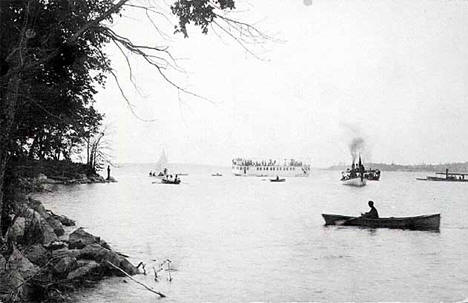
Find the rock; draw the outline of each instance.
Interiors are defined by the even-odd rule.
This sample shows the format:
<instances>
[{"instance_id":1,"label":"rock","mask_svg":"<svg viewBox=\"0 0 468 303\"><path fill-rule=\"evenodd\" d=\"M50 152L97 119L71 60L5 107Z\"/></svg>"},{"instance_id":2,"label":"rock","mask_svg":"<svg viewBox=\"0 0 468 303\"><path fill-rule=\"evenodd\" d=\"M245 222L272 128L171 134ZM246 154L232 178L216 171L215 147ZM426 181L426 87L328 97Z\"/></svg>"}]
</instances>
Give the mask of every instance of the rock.
<instances>
[{"instance_id":1,"label":"rock","mask_svg":"<svg viewBox=\"0 0 468 303\"><path fill-rule=\"evenodd\" d=\"M128 260L118 254L117 252L107 249L96 243L87 245L87 246L79 251L78 258L81 259L90 259L102 264L106 270L106 274L113 275L122 275L122 273L106 263L109 262L125 271L127 273L131 275L138 273L137 268L131 264Z\"/></svg>"},{"instance_id":2,"label":"rock","mask_svg":"<svg viewBox=\"0 0 468 303\"><path fill-rule=\"evenodd\" d=\"M28 206L32 209L38 212L42 217L46 219L50 216L43 205L39 200L33 199L29 197L28 200Z\"/></svg>"},{"instance_id":3,"label":"rock","mask_svg":"<svg viewBox=\"0 0 468 303\"><path fill-rule=\"evenodd\" d=\"M49 250L56 250L61 249L67 246L65 242L61 241L54 241L45 246L45 248L47 248Z\"/></svg>"},{"instance_id":4,"label":"rock","mask_svg":"<svg viewBox=\"0 0 468 303\"><path fill-rule=\"evenodd\" d=\"M63 249L59 249L52 251L52 257L55 258L59 258L70 257L77 258L80 253L81 252L77 249L73 249L61 248Z\"/></svg>"},{"instance_id":5,"label":"rock","mask_svg":"<svg viewBox=\"0 0 468 303\"><path fill-rule=\"evenodd\" d=\"M52 216L49 216L46 220L53 229L55 234L58 236L62 236L65 232L65 231L61 222Z\"/></svg>"},{"instance_id":6,"label":"rock","mask_svg":"<svg viewBox=\"0 0 468 303\"><path fill-rule=\"evenodd\" d=\"M58 240L58 238L54 231L54 230L43 216L41 216L39 212L32 209L27 209L27 220L26 225L29 233L25 236L26 240L25 242L29 244L41 243L46 245L50 243Z\"/></svg>"},{"instance_id":7,"label":"rock","mask_svg":"<svg viewBox=\"0 0 468 303\"><path fill-rule=\"evenodd\" d=\"M109 250L112 250L109 244L103 240L100 240L99 244L103 247Z\"/></svg>"},{"instance_id":8,"label":"rock","mask_svg":"<svg viewBox=\"0 0 468 303\"><path fill-rule=\"evenodd\" d=\"M50 257L50 253L40 244L35 244L26 249L24 253L24 256L29 260L36 265L41 266L45 265L49 259Z\"/></svg>"},{"instance_id":9,"label":"rock","mask_svg":"<svg viewBox=\"0 0 468 303\"><path fill-rule=\"evenodd\" d=\"M47 210L48 214L55 219L59 221L64 226L73 226L75 225L75 221L63 215L58 215L54 213L50 210Z\"/></svg>"},{"instance_id":10,"label":"rock","mask_svg":"<svg viewBox=\"0 0 468 303\"><path fill-rule=\"evenodd\" d=\"M80 250L79 249L79 253L78 258L83 259L90 259L99 262L109 261L115 265L118 265L119 263L118 255L114 252L107 249L96 243L88 245L87 246Z\"/></svg>"},{"instance_id":11,"label":"rock","mask_svg":"<svg viewBox=\"0 0 468 303\"><path fill-rule=\"evenodd\" d=\"M67 275L67 279L72 280L79 280L98 277L102 275L102 272L100 266L97 262L90 260L92 261L86 261L86 263L80 262L81 266L71 272Z\"/></svg>"},{"instance_id":12,"label":"rock","mask_svg":"<svg viewBox=\"0 0 468 303\"><path fill-rule=\"evenodd\" d=\"M24 279L27 279L35 275L39 270L39 268L32 263L14 246L13 245L13 250L8 260L8 265L7 267L9 271L18 271Z\"/></svg>"},{"instance_id":13,"label":"rock","mask_svg":"<svg viewBox=\"0 0 468 303\"><path fill-rule=\"evenodd\" d=\"M11 297L9 301L9 298L12 291L18 292L17 293L20 298L21 297L23 296L23 290L22 286L25 280L19 271L10 271L7 273L0 275L0 298L4 297L3 298L5 302L7 302L11 301Z\"/></svg>"},{"instance_id":14,"label":"rock","mask_svg":"<svg viewBox=\"0 0 468 303\"><path fill-rule=\"evenodd\" d=\"M96 174L95 175L91 175L87 177L94 183L102 183L106 182L106 179L100 175Z\"/></svg>"},{"instance_id":15,"label":"rock","mask_svg":"<svg viewBox=\"0 0 468 303\"><path fill-rule=\"evenodd\" d=\"M97 237L96 237L89 233L85 231L84 230L84 229L80 227L72 233L70 234L69 239L69 248L82 248L90 244L99 243L101 238Z\"/></svg>"},{"instance_id":16,"label":"rock","mask_svg":"<svg viewBox=\"0 0 468 303\"><path fill-rule=\"evenodd\" d=\"M9 241L16 242L22 242L24 238L26 225L26 219L23 217L17 217L14 223L10 227L7 232L7 236L6 236Z\"/></svg>"},{"instance_id":17,"label":"rock","mask_svg":"<svg viewBox=\"0 0 468 303\"><path fill-rule=\"evenodd\" d=\"M65 257L59 260L53 267L53 269L54 273L60 277L64 277L68 275L68 273L69 273L78 267L77 261L75 257L66 256Z\"/></svg>"},{"instance_id":18,"label":"rock","mask_svg":"<svg viewBox=\"0 0 468 303\"><path fill-rule=\"evenodd\" d=\"M119 267L124 270L127 274L131 275L135 275L139 273L138 269L129 261L125 258L124 257L120 257L120 262Z\"/></svg>"},{"instance_id":19,"label":"rock","mask_svg":"<svg viewBox=\"0 0 468 303\"><path fill-rule=\"evenodd\" d=\"M67 226L75 226L75 221L65 216L61 215L55 215L55 218L60 221L62 225Z\"/></svg>"}]
</instances>

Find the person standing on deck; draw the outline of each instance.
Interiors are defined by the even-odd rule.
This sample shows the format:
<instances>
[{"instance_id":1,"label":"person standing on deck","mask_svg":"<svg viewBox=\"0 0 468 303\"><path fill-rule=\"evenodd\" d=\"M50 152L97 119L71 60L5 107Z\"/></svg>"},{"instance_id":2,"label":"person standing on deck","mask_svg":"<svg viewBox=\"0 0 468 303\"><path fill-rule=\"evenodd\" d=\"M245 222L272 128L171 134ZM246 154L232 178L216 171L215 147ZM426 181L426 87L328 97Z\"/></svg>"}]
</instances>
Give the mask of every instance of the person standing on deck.
<instances>
[{"instance_id":1,"label":"person standing on deck","mask_svg":"<svg viewBox=\"0 0 468 303\"><path fill-rule=\"evenodd\" d=\"M373 201L369 201L368 204L370 208L371 208L369 212L362 214L361 213L361 217L372 219L378 219L379 217L377 209L374 207L374 203Z\"/></svg>"},{"instance_id":2,"label":"person standing on deck","mask_svg":"<svg viewBox=\"0 0 468 303\"><path fill-rule=\"evenodd\" d=\"M110 165L108 165L107 170L107 180L110 180L110 174L111 168L110 170Z\"/></svg>"}]
</instances>

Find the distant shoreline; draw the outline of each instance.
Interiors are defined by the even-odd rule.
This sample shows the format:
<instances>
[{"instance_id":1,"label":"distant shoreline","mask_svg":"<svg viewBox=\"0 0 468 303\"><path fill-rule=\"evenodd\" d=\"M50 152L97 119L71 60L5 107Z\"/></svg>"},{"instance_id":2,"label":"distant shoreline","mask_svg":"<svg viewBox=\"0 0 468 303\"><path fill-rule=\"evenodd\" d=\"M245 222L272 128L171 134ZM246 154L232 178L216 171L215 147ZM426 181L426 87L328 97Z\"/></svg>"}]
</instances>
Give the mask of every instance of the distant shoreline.
<instances>
[{"instance_id":1,"label":"distant shoreline","mask_svg":"<svg viewBox=\"0 0 468 303\"><path fill-rule=\"evenodd\" d=\"M415 172L443 172L447 169L451 172L468 172L468 162L461 162L457 163L435 164L399 165L401 164L371 163L364 164L366 168L378 169L382 171L392 171ZM347 165L334 165L324 169L327 170L344 170L350 167Z\"/></svg>"}]
</instances>

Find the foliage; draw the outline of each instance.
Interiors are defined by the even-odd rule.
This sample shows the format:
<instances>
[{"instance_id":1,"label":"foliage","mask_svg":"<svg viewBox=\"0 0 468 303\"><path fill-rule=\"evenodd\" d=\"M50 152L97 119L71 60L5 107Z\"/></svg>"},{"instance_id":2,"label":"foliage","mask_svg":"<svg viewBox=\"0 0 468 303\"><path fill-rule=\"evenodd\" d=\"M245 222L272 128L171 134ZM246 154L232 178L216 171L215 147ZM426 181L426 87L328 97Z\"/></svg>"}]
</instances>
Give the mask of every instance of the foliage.
<instances>
[{"instance_id":1,"label":"foliage","mask_svg":"<svg viewBox=\"0 0 468 303\"><path fill-rule=\"evenodd\" d=\"M129 39L113 31L111 25L115 16L120 16L124 8L130 7L144 10L148 18L168 18L155 7L167 5L164 1L149 0L145 1L135 0L0 0L0 209L5 216L3 198L6 184L11 175L6 172L9 160L14 157L16 163L21 163L17 159L70 159L73 154L79 153L86 149L88 157L88 165L93 170L100 167L105 155L102 143L102 125L103 115L97 112L93 105L97 86L103 86L108 75L118 79L111 67L110 60L103 50L106 44L113 42L126 57L131 71L130 63L125 51L135 54L157 69L161 77L178 90L196 96L170 80L165 74L165 70L176 65L167 48L135 44ZM235 0L176 0L170 8L178 20L176 31L188 37L187 24L195 24L206 34L210 25L214 25L239 43L247 51L245 44L264 37L260 32L250 25L230 19L219 13L235 9ZM125 101L129 101L121 91Z\"/></svg>"},{"instance_id":2,"label":"foliage","mask_svg":"<svg viewBox=\"0 0 468 303\"><path fill-rule=\"evenodd\" d=\"M223 10L229 9L231 10L235 8L235 4L233 0L218 0L214 1L204 0L177 0L171 7L172 13L179 17L179 24L176 28L176 32L181 32L188 38L187 25L193 22L195 26L199 26L205 35L208 31L208 27L218 15L215 12L216 9Z\"/></svg>"},{"instance_id":3,"label":"foliage","mask_svg":"<svg viewBox=\"0 0 468 303\"><path fill-rule=\"evenodd\" d=\"M95 86L104 84L105 74L110 68L110 60L102 60L102 47L109 41L106 36L96 31L87 31L81 39L68 42L74 32L87 23L92 17L103 13L111 7L113 1L13 1L7 0L2 2L1 28L3 33L1 54L13 54L20 51L23 63L18 98L22 106L17 108L16 117L16 126L11 133L10 142L16 142L10 149L15 156L28 155L29 157L58 159L62 156L69 159L72 152L83 143L83 138L87 137L101 124L102 116L93 108L93 98L96 92ZM25 47L18 49L19 39L27 38ZM8 71L3 72L13 74L12 65L8 64ZM27 35L22 32L23 24L27 24ZM0 58L4 63L7 58ZM2 85L2 90L8 89Z\"/></svg>"}]
</instances>

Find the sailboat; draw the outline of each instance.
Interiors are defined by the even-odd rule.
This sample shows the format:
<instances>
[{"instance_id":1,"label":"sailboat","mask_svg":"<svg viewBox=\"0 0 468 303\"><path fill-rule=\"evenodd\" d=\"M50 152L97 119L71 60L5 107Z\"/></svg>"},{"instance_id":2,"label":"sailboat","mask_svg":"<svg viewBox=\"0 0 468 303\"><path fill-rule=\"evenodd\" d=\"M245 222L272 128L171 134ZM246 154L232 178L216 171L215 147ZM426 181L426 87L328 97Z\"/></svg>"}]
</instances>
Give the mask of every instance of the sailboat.
<instances>
[{"instance_id":1,"label":"sailboat","mask_svg":"<svg viewBox=\"0 0 468 303\"><path fill-rule=\"evenodd\" d=\"M162 152L156 164L154 172L150 172L150 176L155 177L162 179L167 173L167 170L168 158L166 153L165 150L162 150Z\"/></svg>"}]
</instances>

